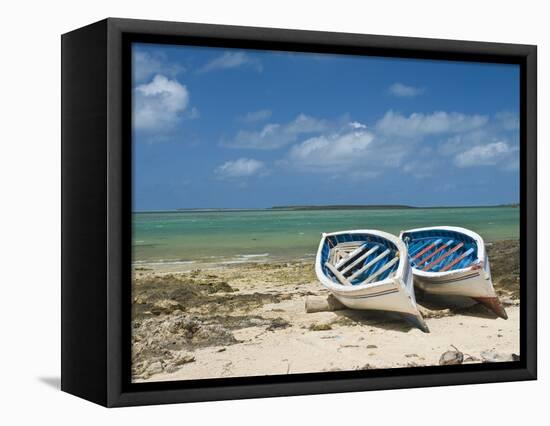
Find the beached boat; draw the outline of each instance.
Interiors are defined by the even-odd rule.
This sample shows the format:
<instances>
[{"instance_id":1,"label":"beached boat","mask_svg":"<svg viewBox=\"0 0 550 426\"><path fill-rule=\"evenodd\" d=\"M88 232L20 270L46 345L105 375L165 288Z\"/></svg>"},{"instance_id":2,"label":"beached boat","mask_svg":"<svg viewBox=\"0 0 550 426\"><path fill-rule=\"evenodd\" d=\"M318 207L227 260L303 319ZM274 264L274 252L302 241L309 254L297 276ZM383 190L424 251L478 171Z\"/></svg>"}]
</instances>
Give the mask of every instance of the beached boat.
<instances>
[{"instance_id":1,"label":"beached boat","mask_svg":"<svg viewBox=\"0 0 550 426\"><path fill-rule=\"evenodd\" d=\"M440 226L414 229L401 232L400 237L407 246L410 262L413 269L414 281L416 286L428 293L444 295L463 296L472 298L484 305L501 318L507 319L507 315L496 294L492 283L489 260L485 250L485 245L481 236L470 230L458 227Z\"/></svg>"},{"instance_id":2,"label":"beached boat","mask_svg":"<svg viewBox=\"0 0 550 426\"><path fill-rule=\"evenodd\" d=\"M424 332L430 332L417 307L414 293L412 272L407 255L406 245L395 236L378 230L351 230L323 234L316 257L315 270L319 280L342 304L351 309L392 311L399 313Z\"/></svg>"}]
</instances>

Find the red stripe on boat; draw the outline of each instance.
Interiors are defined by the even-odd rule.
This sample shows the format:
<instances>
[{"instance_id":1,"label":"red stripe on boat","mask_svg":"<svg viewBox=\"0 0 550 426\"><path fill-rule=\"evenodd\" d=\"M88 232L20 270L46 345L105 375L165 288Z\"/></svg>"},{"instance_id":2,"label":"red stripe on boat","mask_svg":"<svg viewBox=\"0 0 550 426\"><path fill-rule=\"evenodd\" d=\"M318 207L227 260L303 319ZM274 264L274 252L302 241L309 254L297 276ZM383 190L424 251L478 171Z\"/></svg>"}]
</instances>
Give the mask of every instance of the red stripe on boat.
<instances>
[{"instance_id":1,"label":"red stripe on boat","mask_svg":"<svg viewBox=\"0 0 550 426\"><path fill-rule=\"evenodd\" d=\"M437 264L456 251L461 248L464 244L465 243L461 242L450 250L423 268L423 271L428 271L432 267Z\"/></svg>"},{"instance_id":2,"label":"red stripe on boat","mask_svg":"<svg viewBox=\"0 0 550 426\"><path fill-rule=\"evenodd\" d=\"M412 260L414 260L416 259L428 251L436 245L435 242L429 245L429 246L425 248L414 256Z\"/></svg>"},{"instance_id":3,"label":"red stripe on boat","mask_svg":"<svg viewBox=\"0 0 550 426\"><path fill-rule=\"evenodd\" d=\"M469 255L471 253L466 252L464 253L453 261L440 270L440 272L442 272L446 271Z\"/></svg>"},{"instance_id":4,"label":"red stripe on boat","mask_svg":"<svg viewBox=\"0 0 550 426\"><path fill-rule=\"evenodd\" d=\"M443 246L436 250L425 258L417 262L419 264L421 264L427 261L432 258L432 257L446 248L450 244L444 244Z\"/></svg>"}]
</instances>

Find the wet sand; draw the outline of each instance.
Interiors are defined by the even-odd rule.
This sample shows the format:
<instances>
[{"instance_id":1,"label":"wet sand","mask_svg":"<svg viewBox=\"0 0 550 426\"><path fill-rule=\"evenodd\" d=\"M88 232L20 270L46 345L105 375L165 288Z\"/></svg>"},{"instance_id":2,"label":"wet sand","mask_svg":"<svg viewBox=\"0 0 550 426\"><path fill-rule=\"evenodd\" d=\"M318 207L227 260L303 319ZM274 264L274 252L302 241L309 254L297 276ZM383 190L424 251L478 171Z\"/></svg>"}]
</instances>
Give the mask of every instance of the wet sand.
<instances>
[{"instance_id":1,"label":"wet sand","mask_svg":"<svg viewBox=\"0 0 550 426\"><path fill-rule=\"evenodd\" d=\"M304 305L307 296L329 296L327 292L316 279L312 262L230 264L222 268L177 271L172 264L171 269L136 267L133 292L133 380L138 381L178 380L347 370L439 365L441 355L448 350L461 352L464 363L514 360L519 353L519 246L517 241L502 241L488 245L494 285L507 311L509 320L502 320L486 309L468 299L455 298L443 300L417 292L417 299L431 332L426 334L413 327L396 314L370 311L341 310L333 312L306 313Z\"/></svg>"}]
</instances>

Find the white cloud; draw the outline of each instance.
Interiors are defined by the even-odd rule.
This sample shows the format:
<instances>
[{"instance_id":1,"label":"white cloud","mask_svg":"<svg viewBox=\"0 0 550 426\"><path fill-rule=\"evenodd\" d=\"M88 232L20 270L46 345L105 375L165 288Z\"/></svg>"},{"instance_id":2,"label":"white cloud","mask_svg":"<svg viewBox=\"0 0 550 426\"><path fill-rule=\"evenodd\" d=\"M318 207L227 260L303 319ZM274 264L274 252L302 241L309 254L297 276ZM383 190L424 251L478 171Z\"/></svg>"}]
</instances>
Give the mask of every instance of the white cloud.
<instances>
[{"instance_id":1,"label":"white cloud","mask_svg":"<svg viewBox=\"0 0 550 426\"><path fill-rule=\"evenodd\" d=\"M389 92L393 95L399 97L414 97L419 95L423 93L424 89L406 85L398 82L393 84L389 88Z\"/></svg>"},{"instance_id":2,"label":"white cloud","mask_svg":"<svg viewBox=\"0 0 550 426\"><path fill-rule=\"evenodd\" d=\"M304 114L299 114L296 119L292 121L285 126L285 131L291 134L298 134L321 132L327 129L328 124L325 120L321 120L313 117L308 116Z\"/></svg>"},{"instance_id":3,"label":"white cloud","mask_svg":"<svg viewBox=\"0 0 550 426\"><path fill-rule=\"evenodd\" d=\"M189 110L188 118L192 120L194 119L198 119L200 116L200 112L196 107L192 107L190 111Z\"/></svg>"},{"instance_id":4,"label":"white cloud","mask_svg":"<svg viewBox=\"0 0 550 426\"><path fill-rule=\"evenodd\" d=\"M298 168L310 171L331 172L339 172L338 168L347 167L361 159L367 157L374 139L374 135L366 131L355 131L342 134L323 135L311 138L291 148L288 159L290 163Z\"/></svg>"},{"instance_id":5,"label":"white cloud","mask_svg":"<svg viewBox=\"0 0 550 426\"><path fill-rule=\"evenodd\" d=\"M501 141L482 145L477 145L459 154L454 157L454 162L458 167L489 166L497 165L502 162L508 162L513 160L510 155L518 151L514 148L510 147L507 143Z\"/></svg>"},{"instance_id":6,"label":"white cloud","mask_svg":"<svg viewBox=\"0 0 550 426\"><path fill-rule=\"evenodd\" d=\"M177 80L171 80L162 75L156 75L150 83L138 85L134 90L134 105L133 124L135 129L154 130L164 130L173 126L187 107L189 103L189 93L185 85L180 84Z\"/></svg>"},{"instance_id":7,"label":"white cloud","mask_svg":"<svg viewBox=\"0 0 550 426\"><path fill-rule=\"evenodd\" d=\"M170 63L166 61L165 55L160 53L150 54L152 53L137 50L133 52L132 60L133 62L133 78L135 83L141 83L148 80L154 75L159 74L175 77L179 74L185 72L185 67L178 64Z\"/></svg>"},{"instance_id":8,"label":"white cloud","mask_svg":"<svg viewBox=\"0 0 550 426\"><path fill-rule=\"evenodd\" d=\"M516 113L506 112L500 112L495 115L495 119L503 129L508 130L518 130L520 126L519 119Z\"/></svg>"},{"instance_id":9,"label":"white cloud","mask_svg":"<svg viewBox=\"0 0 550 426\"><path fill-rule=\"evenodd\" d=\"M255 131L242 130L238 132L232 140L223 142L223 145L235 148L262 149L266 150L279 148L296 141L300 135L319 133L329 129L329 123L324 120L320 120L300 113L293 121L284 124L274 123L270 123L263 126L261 130Z\"/></svg>"},{"instance_id":10,"label":"white cloud","mask_svg":"<svg viewBox=\"0 0 550 426\"><path fill-rule=\"evenodd\" d=\"M470 148L477 145L481 145L491 141L495 141L495 133L485 126L475 130L459 134L455 134L448 138L438 143L437 150L438 154L446 156L453 156Z\"/></svg>"},{"instance_id":11,"label":"white cloud","mask_svg":"<svg viewBox=\"0 0 550 426\"><path fill-rule=\"evenodd\" d=\"M452 167L468 167L476 165L496 165L502 170L510 170L517 169L517 146L512 142L507 142L509 133L495 117L490 118L480 115L470 115L454 112L414 113L406 117L390 110L373 127L348 119L346 123L333 121L325 121L325 129L305 139L297 138L287 155L278 164L284 167L304 172L324 173L328 176L346 179L374 177L395 170L417 179L429 178ZM264 127L266 134L280 131L279 127Z\"/></svg>"},{"instance_id":12,"label":"white cloud","mask_svg":"<svg viewBox=\"0 0 550 426\"><path fill-rule=\"evenodd\" d=\"M389 110L383 118L376 123L376 128L378 132L388 135L412 138L445 133L456 133L470 131L484 126L488 120L487 116L477 115L469 115L453 112L449 113L440 111L429 114L417 113L413 113L407 117Z\"/></svg>"},{"instance_id":13,"label":"white cloud","mask_svg":"<svg viewBox=\"0 0 550 426\"><path fill-rule=\"evenodd\" d=\"M241 117L240 116L240 121L244 122L245 123L253 123L266 120L271 117L272 113L270 110L264 109L262 110L261 110L250 112Z\"/></svg>"},{"instance_id":14,"label":"white cloud","mask_svg":"<svg viewBox=\"0 0 550 426\"><path fill-rule=\"evenodd\" d=\"M443 156L450 157L454 165L460 167L489 166L497 166L501 170L517 170L519 159L519 131L516 114L508 113L497 113L483 126L470 131L456 134L437 144L437 153Z\"/></svg>"},{"instance_id":15,"label":"white cloud","mask_svg":"<svg viewBox=\"0 0 550 426\"><path fill-rule=\"evenodd\" d=\"M222 55L215 58L199 69L199 73L203 73L218 70L237 68L243 66L252 66L258 71L262 71L262 64L256 59L251 57L246 53L242 51L225 51Z\"/></svg>"},{"instance_id":16,"label":"white cloud","mask_svg":"<svg viewBox=\"0 0 550 426\"><path fill-rule=\"evenodd\" d=\"M261 149L274 149L292 145L284 157L275 163L283 168L310 173L324 173L328 178L349 179L359 179L374 178L394 170L417 179L428 178L451 167L463 168L479 165L496 165L501 170L517 170L517 145L502 119L509 116L495 116L471 115L455 112L415 113L405 116L390 110L372 127L345 116L337 120L325 120L301 114L290 122L265 124L257 131L241 131L224 145L238 148ZM233 163L226 163L229 171Z\"/></svg>"},{"instance_id":17,"label":"white cloud","mask_svg":"<svg viewBox=\"0 0 550 426\"><path fill-rule=\"evenodd\" d=\"M350 122L349 125L351 127L354 129L366 129L367 127L367 126L363 124L356 121L352 121L354 122Z\"/></svg>"},{"instance_id":18,"label":"white cloud","mask_svg":"<svg viewBox=\"0 0 550 426\"><path fill-rule=\"evenodd\" d=\"M259 174L262 174L266 172L266 168L264 163L254 159L244 158L240 158L233 161L228 161L216 168L215 173L220 179L225 179L244 178Z\"/></svg>"},{"instance_id":19,"label":"white cloud","mask_svg":"<svg viewBox=\"0 0 550 426\"><path fill-rule=\"evenodd\" d=\"M348 125L333 133L313 137L293 146L284 161L279 162L282 166L305 172L322 173L329 174L336 178L354 179L373 178L379 175L387 169L399 167L410 148L399 143L389 143L363 127L354 128L353 123L348 123Z\"/></svg>"}]
</instances>

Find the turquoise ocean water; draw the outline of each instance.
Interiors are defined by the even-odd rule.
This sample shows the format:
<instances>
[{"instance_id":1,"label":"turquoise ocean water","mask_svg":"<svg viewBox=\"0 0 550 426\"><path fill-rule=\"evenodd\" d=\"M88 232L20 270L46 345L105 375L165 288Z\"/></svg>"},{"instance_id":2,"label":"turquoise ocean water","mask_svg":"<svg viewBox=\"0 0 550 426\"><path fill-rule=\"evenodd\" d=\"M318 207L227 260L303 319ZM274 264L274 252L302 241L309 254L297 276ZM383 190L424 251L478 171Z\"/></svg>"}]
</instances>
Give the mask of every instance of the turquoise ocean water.
<instances>
[{"instance_id":1,"label":"turquoise ocean water","mask_svg":"<svg viewBox=\"0 0 550 426\"><path fill-rule=\"evenodd\" d=\"M226 211L133 213L133 260L137 263L239 263L253 260L258 261L305 259L314 257L322 233L350 229L379 229L398 235L401 230L425 226L443 225L462 226L478 232L487 242L498 240L519 238L519 207L478 207L474 208L410 209L344 210L277 211L267 210L231 212Z\"/></svg>"}]
</instances>

